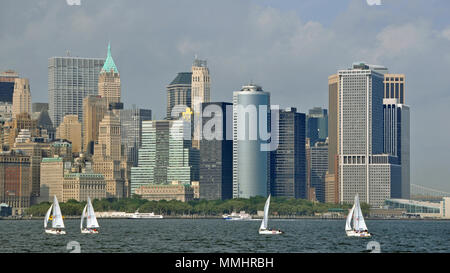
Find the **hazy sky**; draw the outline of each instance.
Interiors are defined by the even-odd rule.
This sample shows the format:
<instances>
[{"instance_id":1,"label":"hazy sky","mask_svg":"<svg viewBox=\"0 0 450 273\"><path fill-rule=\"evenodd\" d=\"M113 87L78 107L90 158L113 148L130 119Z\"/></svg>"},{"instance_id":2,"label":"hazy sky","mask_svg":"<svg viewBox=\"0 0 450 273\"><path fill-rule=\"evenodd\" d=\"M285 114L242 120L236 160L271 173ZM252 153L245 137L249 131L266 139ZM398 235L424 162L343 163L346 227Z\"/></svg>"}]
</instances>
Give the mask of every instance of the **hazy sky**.
<instances>
[{"instance_id":1,"label":"hazy sky","mask_svg":"<svg viewBox=\"0 0 450 273\"><path fill-rule=\"evenodd\" d=\"M202 59L207 59L212 81L211 94L212 101L232 101L232 93L251 81L260 84L265 91L271 92L271 102L285 107L294 106L303 112L315 106L328 107L327 77L340 69L350 67L356 60L387 66L391 73L406 73L406 103L411 106L411 182L450 191L450 130L449 126L450 102L450 0L382 0L382 5L369 6L365 0L294 0L290 1L270 0L165 0L158 1L110 0L81 0L81 6L68 6L65 0L3 0L0 11L0 70L13 69L19 72L20 76L30 78L32 102L47 102L48 57L64 56L69 49L72 56L93 57L106 57L107 43L111 42L112 54L121 76L123 101L128 109L132 104L153 110L155 120L164 117L166 103L166 85L175 77L177 72L189 71L195 54Z\"/></svg>"}]
</instances>

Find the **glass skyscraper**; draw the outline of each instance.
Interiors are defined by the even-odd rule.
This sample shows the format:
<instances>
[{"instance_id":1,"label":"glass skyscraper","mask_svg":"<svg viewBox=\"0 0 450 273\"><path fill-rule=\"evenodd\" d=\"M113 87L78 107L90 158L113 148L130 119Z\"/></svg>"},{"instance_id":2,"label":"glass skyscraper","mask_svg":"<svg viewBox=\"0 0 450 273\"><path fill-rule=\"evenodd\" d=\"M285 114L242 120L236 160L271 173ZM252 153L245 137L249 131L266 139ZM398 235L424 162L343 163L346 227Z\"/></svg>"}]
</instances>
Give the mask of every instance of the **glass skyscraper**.
<instances>
[{"instance_id":1,"label":"glass skyscraper","mask_svg":"<svg viewBox=\"0 0 450 273\"><path fill-rule=\"evenodd\" d=\"M98 83L99 73L103 66L105 60L101 58L83 58L66 56L68 57L53 57L48 60L48 83L49 105L49 113L55 128L62 122L64 116L70 114L77 115L81 123L83 119L83 99L89 95L98 95Z\"/></svg>"}]
</instances>

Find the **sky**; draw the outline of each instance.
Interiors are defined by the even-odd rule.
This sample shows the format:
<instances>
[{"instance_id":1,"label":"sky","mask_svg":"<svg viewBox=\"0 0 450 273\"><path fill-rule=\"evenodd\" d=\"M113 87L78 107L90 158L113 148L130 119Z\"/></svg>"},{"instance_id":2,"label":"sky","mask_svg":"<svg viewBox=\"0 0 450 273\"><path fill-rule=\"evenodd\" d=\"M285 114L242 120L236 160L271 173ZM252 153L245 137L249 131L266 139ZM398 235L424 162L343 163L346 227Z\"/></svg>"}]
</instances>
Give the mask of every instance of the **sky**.
<instances>
[{"instance_id":1,"label":"sky","mask_svg":"<svg viewBox=\"0 0 450 273\"><path fill-rule=\"evenodd\" d=\"M450 112L450 16L450 0L381 0L381 5L369 5L367 0L184 0L81 0L81 5L68 5L66 0L4 0L0 10L0 71L13 68L23 77L29 78L33 102L48 102L48 57L65 56L68 50L72 56L106 58L107 44L111 42L112 55L120 73L122 85L122 99L127 109L134 104L139 107L152 109L154 119L164 118L166 105L166 87L175 77L177 73L190 71L194 56L208 61L211 77L211 101L232 101L232 93L251 81L271 93L271 103L286 107L296 107L302 113L315 106L328 107L328 76L351 66L352 62L361 61L386 66L391 73L404 73L406 77L405 95L407 104L411 107L411 183L418 184L450 192L450 170L449 166L450 130L448 119Z\"/></svg>"}]
</instances>

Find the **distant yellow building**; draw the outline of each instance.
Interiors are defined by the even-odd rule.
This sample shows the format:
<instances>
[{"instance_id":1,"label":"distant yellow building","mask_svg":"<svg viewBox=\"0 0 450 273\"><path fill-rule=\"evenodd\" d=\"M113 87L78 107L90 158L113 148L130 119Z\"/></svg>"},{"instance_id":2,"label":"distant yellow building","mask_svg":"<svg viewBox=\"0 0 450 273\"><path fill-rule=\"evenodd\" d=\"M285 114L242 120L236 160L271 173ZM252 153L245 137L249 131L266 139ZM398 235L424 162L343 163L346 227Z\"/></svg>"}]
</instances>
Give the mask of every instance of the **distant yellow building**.
<instances>
[{"instance_id":1,"label":"distant yellow building","mask_svg":"<svg viewBox=\"0 0 450 273\"><path fill-rule=\"evenodd\" d=\"M63 121L58 127L56 131L56 138L62 139L66 139L72 143L72 153L80 153L82 148L82 126L78 119L78 115L65 115Z\"/></svg>"},{"instance_id":2,"label":"distant yellow building","mask_svg":"<svg viewBox=\"0 0 450 273\"><path fill-rule=\"evenodd\" d=\"M144 199L152 201L167 200L176 200L184 202L190 201L194 199L194 189L189 185L185 185L175 181L170 184L163 184L145 185L140 187L136 189L135 194L140 195Z\"/></svg>"}]
</instances>

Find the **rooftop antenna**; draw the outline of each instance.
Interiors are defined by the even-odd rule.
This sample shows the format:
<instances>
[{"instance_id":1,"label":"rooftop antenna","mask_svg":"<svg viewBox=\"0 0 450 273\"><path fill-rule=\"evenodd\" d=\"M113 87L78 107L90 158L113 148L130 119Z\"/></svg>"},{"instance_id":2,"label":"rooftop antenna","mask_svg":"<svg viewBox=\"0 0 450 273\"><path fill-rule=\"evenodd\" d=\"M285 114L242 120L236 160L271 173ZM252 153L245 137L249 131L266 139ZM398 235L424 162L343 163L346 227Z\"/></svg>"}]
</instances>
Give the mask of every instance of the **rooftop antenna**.
<instances>
[{"instance_id":1,"label":"rooftop antenna","mask_svg":"<svg viewBox=\"0 0 450 273\"><path fill-rule=\"evenodd\" d=\"M66 50L66 56L69 57L70 57L70 51L68 50Z\"/></svg>"}]
</instances>

